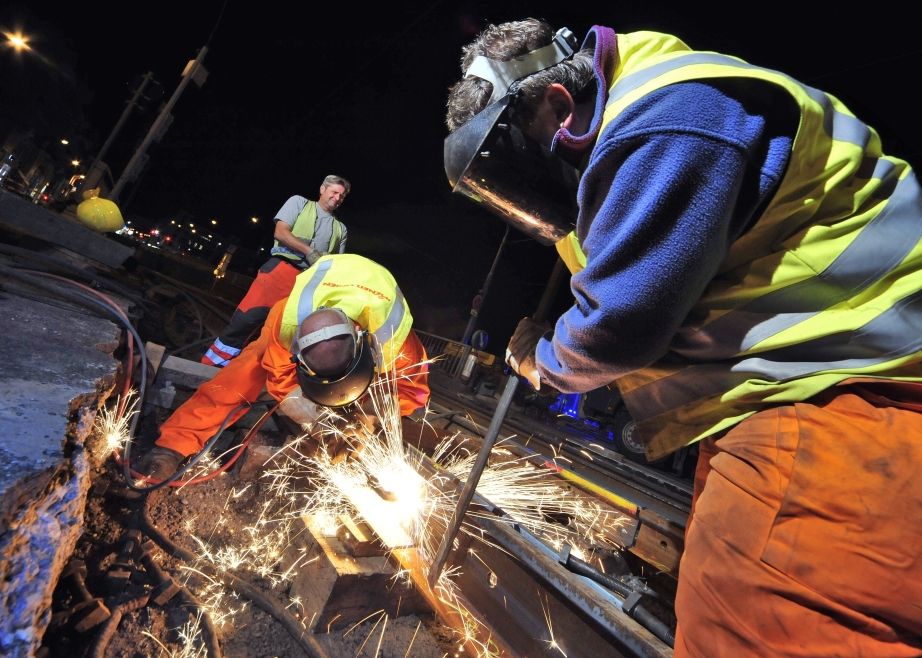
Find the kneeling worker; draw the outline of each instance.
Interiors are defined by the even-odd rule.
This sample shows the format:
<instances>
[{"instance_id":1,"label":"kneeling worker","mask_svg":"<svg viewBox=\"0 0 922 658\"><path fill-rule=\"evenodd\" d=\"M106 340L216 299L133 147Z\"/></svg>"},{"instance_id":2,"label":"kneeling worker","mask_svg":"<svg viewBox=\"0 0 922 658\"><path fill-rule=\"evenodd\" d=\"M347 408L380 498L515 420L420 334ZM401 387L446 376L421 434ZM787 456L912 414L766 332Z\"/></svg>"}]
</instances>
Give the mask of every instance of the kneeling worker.
<instances>
[{"instance_id":1,"label":"kneeling worker","mask_svg":"<svg viewBox=\"0 0 922 658\"><path fill-rule=\"evenodd\" d=\"M273 398L282 401L281 410L300 424L316 419L316 406L342 407L360 399L377 373L396 370L396 389L401 415L407 415L428 403L429 393L425 350L413 330L411 312L393 276L383 267L366 258L351 254L325 256L298 276L290 296L272 307L260 336L214 378L206 383L161 426L161 435L153 449L141 459L136 471L161 481L173 474L187 457L201 451L235 407L256 401L264 386ZM231 417L228 426L247 412L243 408Z\"/></svg>"}]
</instances>

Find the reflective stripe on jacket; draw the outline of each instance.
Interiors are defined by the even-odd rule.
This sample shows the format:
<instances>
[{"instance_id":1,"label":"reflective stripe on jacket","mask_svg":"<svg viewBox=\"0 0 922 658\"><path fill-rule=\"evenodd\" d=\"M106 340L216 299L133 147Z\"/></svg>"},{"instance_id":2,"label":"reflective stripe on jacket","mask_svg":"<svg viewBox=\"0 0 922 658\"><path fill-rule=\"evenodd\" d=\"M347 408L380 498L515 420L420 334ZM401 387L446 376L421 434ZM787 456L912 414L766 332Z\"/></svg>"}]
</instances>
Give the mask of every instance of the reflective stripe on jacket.
<instances>
[{"instance_id":1,"label":"reflective stripe on jacket","mask_svg":"<svg viewBox=\"0 0 922 658\"><path fill-rule=\"evenodd\" d=\"M616 380L643 437L649 459L659 457L687 444L733 425L768 405L803 400L852 376L922 380L922 231L922 192L907 162L883 155L878 134L855 117L836 98L800 83L781 73L756 67L732 57L692 50L670 35L643 32L619 36L619 63L610 89L602 129L639 98L673 83L727 77L761 79L783 87L800 107L801 120L785 175L768 206L753 226L731 245L724 263L670 344L668 359Z\"/></svg>"},{"instance_id":2,"label":"reflective stripe on jacket","mask_svg":"<svg viewBox=\"0 0 922 658\"><path fill-rule=\"evenodd\" d=\"M314 238L318 214L315 201L307 200L291 229L292 235L306 243L310 243ZM329 245L316 245L317 249L331 253L338 253L343 235L343 225L333 216L333 226ZM303 256L289 252L279 241L275 239L271 254L297 263L301 261Z\"/></svg>"},{"instance_id":3,"label":"reflective stripe on jacket","mask_svg":"<svg viewBox=\"0 0 922 658\"><path fill-rule=\"evenodd\" d=\"M379 371L392 369L398 353L412 327L412 317L406 301L395 280L388 270L368 259L354 254L335 254L322 257L314 265L297 276L296 282L283 311L279 339L282 344L291 346L292 355L297 352L296 343L298 328L305 318L321 306L341 309L350 318L372 334L382 348L378 366Z\"/></svg>"}]
</instances>

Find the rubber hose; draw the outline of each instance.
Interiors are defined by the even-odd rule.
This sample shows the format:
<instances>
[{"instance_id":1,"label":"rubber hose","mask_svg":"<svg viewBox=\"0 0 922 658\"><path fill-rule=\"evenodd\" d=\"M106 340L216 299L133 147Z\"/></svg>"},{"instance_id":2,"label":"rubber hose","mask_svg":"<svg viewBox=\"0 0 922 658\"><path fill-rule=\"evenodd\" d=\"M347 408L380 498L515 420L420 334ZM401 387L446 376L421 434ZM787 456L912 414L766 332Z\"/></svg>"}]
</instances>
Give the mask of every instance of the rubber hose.
<instances>
[{"instance_id":1,"label":"rubber hose","mask_svg":"<svg viewBox=\"0 0 922 658\"><path fill-rule=\"evenodd\" d=\"M200 340L165 352L163 358L164 361L168 356L172 356L189 349L212 343L218 336L214 335Z\"/></svg>"},{"instance_id":2,"label":"rubber hose","mask_svg":"<svg viewBox=\"0 0 922 658\"><path fill-rule=\"evenodd\" d=\"M86 271L64 260L44 255L33 251L10 245L0 244L0 252L21 256L35 260L52 264L71 271L119 294L143 306L150 306L150 301L119 284Z\"/></svg>"},{"instance_id":3,"label":"rubber hose","mask_svg":"<svg viewBox=\"0 0 922 658\"><path fill-rule=\"evenodd\" d=\"M214 306L200 298L196 297L197 301L204 307L226 323L230 324L230 317ZM182 282L178 280L145 267L144 269L154 275L171 283L175 288L182 288Z\"/></svg>"},{"instance_id":4,"label":"rubber hose","mask_svg":"<svg viewBox=\"0 0 922 658\"><path fill-rule=\"evenodd\" d=\"M186 587L180 586L180 595L187 606L193 607L201 611L200 623L203 639L209 655L212 658L224 658L211 617L205 609L203 605Z\"/></svg>"},{"instance_id":5,"label":"rubber hose","mask_svg":"<svg viewBox=\"0 0 922 658\"><path fill-rule=\"evenodd\" d=\"M675 640L674 631L666 624L654 615L642 605L637 605L634 610L633 617L637 621L644 627L665 643L671 648L674 648Z\"/></svg>"},{"instance_id":6,"label":"rubber hose","mask_svg":"<svg viewBox=\"0 0 922 658\"><path fill-rule=\"evenodd\" d=\"M571 555L568 560L566 568L572 572L586 577L620 595L625 598L633 594L635 590L609 575L597 570L589 564ZM663 622L642 605L638 603L631 616L640 624L669 646L674 647L675 638L674 633L667 624ZM652 591L647 588L641 590L642 594L648 594Z\"/></svg>"},{"instance_id":7,"label":"rubber hose","mask_svg":"<svg viewBox=\"0 0 922 658\"><path fill-rule=\"evenodd\" d=\"M190 295L187 292L176 286L164 286L177 290L190 304L195 314L198 325L198 334L196 340L197 341L201 340L205 328L204 325L198 302ZM161 328L166 338L166 333L163 321L164 317L163 311L161 309L160 314Z\"/></svg>"},{"instance_id":8,"label":"rubber hose","mask_svg":"<svg viewBox=\"0 0 922 658\"><path fill-rule=\"evenodd\" d=\"M571 555L565 567L572 572L588 578L626 598L633 593L632 589L609 575L599 571L587 563Z\"/></svg>"},{"instance_id":9,"label":"rubber hose","mask_svg":"<svg viewBox=\"0 0 922 658\"><path fill-rule=\"evenodd\" d=\"M149 517L149 498L145 497L141 505L139 519L142 530L169 555L195 565L197 569L225 585L230 589L248 598L282 624L285 629L312 658L330 658L310 632L305 628L285 610L267 598L253 586L228 572L219 570L206 563L200 563L198 556L174 543L155 527Z\"/></svg>"},{"instance_id":10,"label":"rubber hose","mask_svg":"<svg viewBox=\"0 0 922 658\"><path fill-rule=\"evenodd\" d=\"M132 612L146 606L149 599L149 595L144 595L122 604L115 608L100 630L95 643L90 654L91 658L104 658L106 650L112 638L116 631L121 619L124 614Z\"/></svg>"}]
</instances>

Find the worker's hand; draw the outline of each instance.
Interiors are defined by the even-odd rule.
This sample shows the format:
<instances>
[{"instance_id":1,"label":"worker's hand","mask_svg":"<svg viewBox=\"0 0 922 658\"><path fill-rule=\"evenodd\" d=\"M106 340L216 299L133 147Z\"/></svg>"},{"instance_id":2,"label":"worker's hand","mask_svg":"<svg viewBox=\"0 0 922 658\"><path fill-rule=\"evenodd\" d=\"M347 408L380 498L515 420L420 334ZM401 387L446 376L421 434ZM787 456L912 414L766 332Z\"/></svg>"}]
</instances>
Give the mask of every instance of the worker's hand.
<instances>
[{"instance_id":1,"label":"worker's hand","mask_svg":"<svg viewBox=\"0 0 922 658\"><path fill-rule=\"evenodd\" d=\"M358 409L353 411L345 412L329 417L321 427L321 440L327 453L331 458L334 464L344 460L348 461L357 458L363 450L365 445L369 440L373 440L381 426L380 421L376 416L367 414Z\"/></svg>"},{"instance_id":2,"label":"worker's hand","mask_svg":"<svg viewBox=\"0 0 922 658\"><path fill-rule=\"evenodd\" d=\"M305 432L309 432L315 425L321 413L321 409L313 402L304 397L299 386L282 400L280 404L280 411L286 416L300 425Z\"/></svg>"},{"instance_id":3,"label":"worker's hand","mask_svg":"<svg viewBox=\"0 0 922 658\"><path fill-rule=\"evenodd\" d=\"M519 323L506 351L506 363L518 374L528 380L539 394L543 396L557 396L560 392L546 383L542 384L536 361L536 348L541 338L552 333L552 328L548 322L538 322L526 317Z\"/></svg>"},{"instance_id":4,"label":"worker's hand","mask_svg":"<svg viewBox=\"0 0 922 658\"><path fill-rule=\"evenodd\" d=\"M313 249L305 256L305 260L308 264L310 266L314 265L319 259L328 253L317 249Z\"/></svg>"}]
</instances>

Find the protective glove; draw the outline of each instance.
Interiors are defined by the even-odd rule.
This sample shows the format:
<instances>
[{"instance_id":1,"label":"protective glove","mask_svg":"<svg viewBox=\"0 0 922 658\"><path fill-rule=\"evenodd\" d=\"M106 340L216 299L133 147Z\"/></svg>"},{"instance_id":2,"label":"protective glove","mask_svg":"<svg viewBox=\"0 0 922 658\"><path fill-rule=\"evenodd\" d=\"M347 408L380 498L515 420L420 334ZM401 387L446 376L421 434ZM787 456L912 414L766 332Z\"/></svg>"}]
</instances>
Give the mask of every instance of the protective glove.
<instances>
[{"instance_id":1,"label":"protective glove","mask_svg":"<svg viewBox=\"0 0 922 658\"><path fill-rule=\"evenodd\" d=\"M511 339L506 351L506 362L515 372L529 381L539 395L550 397L559 395L559 391L546 383L542 384L536 361L536 348L542 337L552 335L552 328L548 322L537 322L526 316L518 325Z\"/></svg>"},{"instance_id":2,"label":"protective glove","mask_svg":"<svg viewBox=\"0 0 922 658\"><path fill-rule=\"evenodd\" d=\"M282 400L280 404L280 411L286 416L300 425L306 433L312 430L321 413L321 409L313 402L304 397L300 388L301 387L297 387Z\"/></svg>"},{"instance_id":3,"label":"protective glove","mask_svg":"<svg viewBox=\"0 0 922 658\"><path fill-rule=\"evenodd\" d=\"M380 420L377 416L366 414L361 408L342 412L328 419L325 426L321 426L322 442L328 455L330 455L334 464L344 460L349 461L358 457L362 452L367 441L373 440L381 426Z\"/></svg>"},{"instance_id":4,"label":"protective glove","mask_svg":"<svg viewBox=\"0 0 922 658\"><path fill-rule=\"evenodd\" d=\"M309 253L305 255L304 259L309 266L313 266L319 259L328 253L317 249L312 249Z\"/></svg>"}]
</instances>

